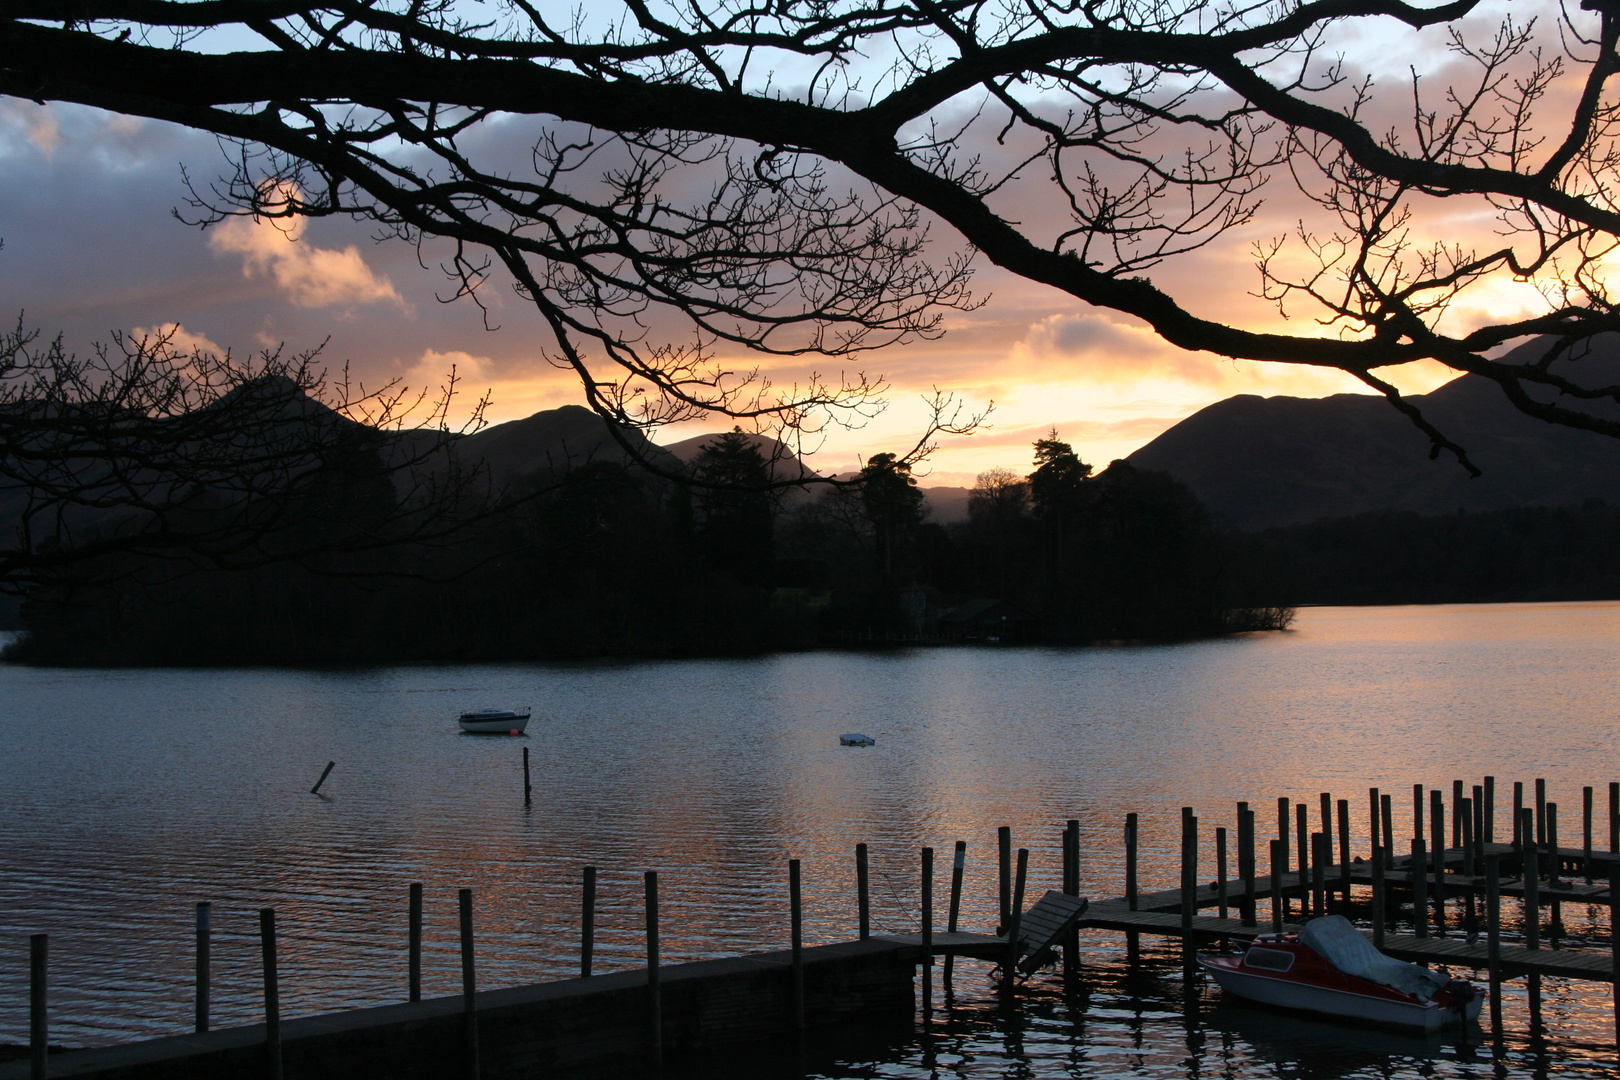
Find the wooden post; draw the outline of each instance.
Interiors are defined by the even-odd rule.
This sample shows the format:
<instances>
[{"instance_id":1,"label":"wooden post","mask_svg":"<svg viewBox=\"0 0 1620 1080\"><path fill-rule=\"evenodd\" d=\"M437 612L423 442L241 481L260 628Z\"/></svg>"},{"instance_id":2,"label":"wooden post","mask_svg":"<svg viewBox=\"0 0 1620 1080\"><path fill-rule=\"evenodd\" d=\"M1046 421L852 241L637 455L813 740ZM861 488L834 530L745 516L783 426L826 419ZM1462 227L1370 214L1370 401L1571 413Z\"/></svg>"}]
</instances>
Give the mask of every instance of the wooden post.
<instances>
[{"instance_id":1,"label":"wooden post","mask_svg":"<svg viewBox=\"0 0 1620 1080\"><path fill-rule=\"evenodd\" d=\"M1482 785L1474 785L1472 789L1472 834L1474 841L1474 864L1481 873L1483 867L1485 835L1484 822L1484 793Z\"/></svg>"},{"instance_id":2,"label":"wooden post","mask_svg":"<svg viewBox=\"0 0 1620 1080\"><path fill-rule=\"evenodd\" d=\"M1326 914L1326 864L1330 858L1331 835L1320 832L1311 834L1312 866L1311 885L1313 913L1319 917Z\"/></svg>"},{"instance_id":3,"label":"wooden post","mask_svg":"<svg viewBox=\"0 0 1620 1080\"><path fill-rule=\"evenodd\" d=\"M1349 803L1347 799L1337 801L1340 875L1340 887L1344 908L1348 909L1351 897L1351 840L1349 818Z\"/></svg>"},{"instance_id":4,"label":"wooden post","mask_svg":"<svg viewBox=\"0 0 1620 1080\"><path fill-rule=\"evenodd\" d=\"M473 930L472 889L460 888L458 897L464 1026L465 1073L469 1080L477 1080L480 1073L480 1061L476 1004L476 980Z\"/></svg>"},{"instance_id":5,"label":"wooden post","mask_svg":"<svg viewBox=\"0 0 1620 1080\"><path fill-rule=\"evenodd\" d=\"M1302 915L1310 915L1309 877L1314 853L1308 845L1308 820L1307 807L1303 802L1296 806L1298 869L1298 881L1301 900Z\"/></svg>"},{"instance_id":6,"label":"wooden post","mask_svg":"<svg viewBox=\"0 0 1620 1080\"><path fill-rule=\"evenodd\" d=\"M1609 782L1609 850L1611 854L1620 853L1620 782Z\"/></svg>"},{"instance_id":7,"label":"wooden post","mask_svg":"<svg viewBox=\"0 0 1620 1080\"><path fill-rule=\"evenodd\" d=\"M1011 917L1012 855L1010 827L1003 826L998 828L998 860L1000 919L997 932L1005 932Z\"/></svg>"},{"instance_id":8,"label":"wooden post","mask_svg":"<svg viewBox=\"0 0 1620 1080\"><path fill-rule=\"evenodd\" d=\"M792 1007L795 1031L802 1033L805 1028L805 1011L803 970L801 864L799 859L795 858L788 861L789 877L791 970L792 984ZM925 956L929 944L928 933L925 923L924 936ZM926 856L932 852L925 848L925 866Z\"/></svg>"},{"instance_id":9,"label":"wooden post","mask_svg":"<svg viewBox=\"0 0 1620 1080\"><path fill-rule=\"evenodd\" d=\"M30 938L30 978L29 989L30 1011L30 1080L44 1080L48 1075L48 1002L47 987L48 965L48 934L32 934Z\"/></svg>"},{"instance_id":10,"label":"wooden post","mask_svg":"<svg viewBox=\"0 0 1620 1080\"><path fill-rule=\"evenodd\" d=\"M1620 863L1611 861L1609 865L1609 884L1611 931L1611 972L1613 1007L1614 1011L1617 1048L1620 1048L1620 904L1616 904L1616 898L1620 898Z\"/></svg>"},{"instance_id":11,"label":"wooden post","mask_svg":"<svg viewBox=\"0 0 1620 1080\"><path fill-rule=\"evenodd\" d=\"M1483 786L1483 818L1481 834L1481 843L1494 843L1494 832L1495 776L1485 776Z\"/></svg>"},{"instance_id":12,"label":"wooden post","mask_svg":"<svg viewBox=\"0 0 1620 1080\"><path fill-rule=\"evenodd\" d=\"M1443 936L1446 919L1445 875L1445 810L1443 793L1438 789L1431 791L1431 834L1432 852L1430 856L1433 881L1436 929Z\"/></svg>"},{"instance_id":13,"label":"wooden post","mask_svg":"<svg viewBox=\"0 0 1620 1080\"><path fill-rule=\"evenodd\" d=\"M522 753L524 786L524 801L526 807L531 805L532 799L532 788L531 781L529 748L525 746Z\"/></svg>"},{"instance_id":14,"label":"wooden post","mask_svg":"<svg viewBox=\"0 0 1620 1080\"><path fill-rule=\"evenodd\" d=\"M1067 895L1079 897L1080 888L1079 819L1068 819L1064 833L1065 845L1065 870L1064 891ZM1079 930L1072 926L1065 934L1063 941L1064 972L1066 980L1073 977L1077 969Z\"/></svg>"},{"instance_id":15,"label":"wooden post","mask_svg":"<svg viewBox=\"0 0 1620 1080\"><path fill-rule=\"evenodd\" d=\"M1284 922L1282 890L1282 868L1286 857L1281 840L1271 840L1270 845L1271 873L1270 878L1271 889L1272 925L1273 932L1281 932Z\"/></svg>"},{"instance_id":16,"label":"wooden post","mask_svg":"<svg viewBox=\"0 0 1620 1080\"><path fill-rule=\"evenodd\" d=\"M1522 781L1514 781L1513 833L1513 838L1512 842L1515 848L1521 848L1527 843L1522 828L1522 817L1524 809L1524 786Z\"/></svg>"},{"instance_id":17,"label":"wooden post","mask_svg":"<svg viewBox=\"0 0 1620 1080\"><path fill-rule=\"evenodd\" d=\"M1007 952L1003 964L1003 989L1010 991L1015 988L1018 961L1020 954L1020 936L1022 909L1027 876L1028 850L1022 848L1018 849L1015 891L1010 900L1010 911L1007 929Z\"/></svg>"},{"instance_id":18,"label":"wooden post","mask_svg":"<svg viewBox=\"0 0 1620 1080\"><path fill-rule=\"evenodd\" d=\"M1593 871L1593 832L1594 788L1586 785L1583 789L1583 858L1582 869L1586 884L1592 884L1594 878Z\"/></svg>"},{"instance_id":19,"label":"wooden post","mask_svg":"<svg viewBox=\"0 0 1620 1080\"><path fill-rule=\"evenodd\" d=\"M317 794L335 765L335 761L329 761L325 767L317 782L311 789L311 794Z\"/></svg>"},{"instance_id":20,"label":"wooden post","mask_svg":"<svg viewBox=\"0 0 1620 1080\"><path fill-rule=\"evenodd\" d=\"M1373 943L1375 947L1382 948L1384 943L1386 914L1386 896L1384 852L1375 846L1370 852L1372 885L1372 915Z\"/></svg>"},{"instance_id":21,"label":"wooden post","mask_svg":"<svg viewBox=\"0 0 1620 1080\"><path fill-rule=\"evenodd\" d=\"M1420 837L1411 840L1410 882L1412 893L1414 936L1425 939L1428 935L1428 913L1427 908L1426 871L1427 863L1425 841Z\"/></svg>"},{"instance_id":22,"label":"wooden post","mask_svg":"<svg viewBox=\"0 0 1620 1080\"><path fill-rule=\"evenodd\" d=\"M1525 947L1531 949L1539 948L1540 927L1539 901L1540 855L1535 843L1526 842L1524 846L1523 878L1525 919L1524 933ZM1521 814L1520 831L1527 841L1535 835L1532 811L1526 808Z\"/></svg>"},{"instance_id":23,"label":"wooden post","mask_svg":"<svg viewBox=\"0 0 1620 1080\"><path fill-rule=\"evenodd\" d=\"M862 941L870 937L869 869L868 860L868 850L865 842L856 845L856 861L858 904L858 936Z\"/></svg>"},{"instance_id":24,"label":"wooden post","mask_svg":"<svg viewBox=\"0 0 1620 1080\"><path fill-rule=\"evenodd\" d=\"M1228 886L1227 831L1225 827L1216 827L1215 832L1217 875L1217 900L1219 917L1225 920L1228 916Z\"/></svg>"},{"instance_id":25,"label":"wooden post","mask_svg":"<svg viewBox=\"0 0 1620 1080\"><path fill-rule=\"evenodd\" d=\"M1248 808L1246 804L1240 804L1238 827L1238 870L1243 883L1242 925L1249 927L1257 926L1257 892L1254 826L1254 811Z\"/></svg>"},{"instance_id":26,"label":"wooden post","mask_svg":"<svg viewBox=\"0 0 1620 1080\"><path fill-rule=\"evenodd\" d=\"M932 847L924 847L921 851L921 878L920 887L921 909L921 938L923 977L923 1000L925 1013L932 1010L933 905L934 852Z\"/></svg>"},{"instance_id":27,"label":"wooden post","mask_svg":"<svg viewBox=\"0 0 1620 1080\"><path fill-rule=\"evenodd\" d=\"M1557 828L1558 807L1556 802L1548 802L1545 807L1545 833L1548 859L1547 868L1548 883L1553 888L1561 887L1561 865L1562 861Z\"/></svg>"},{"instance_id":28,"label":"wooden post","mask_svg":"<svg viewBox=\"0 0 1620 1080\"><path fill-rule=\"evenodd\" d=\"M1292 823L1290 807L1290 800L1286 797L1282 797L1277 800L1278 814L1278 838L1282 845L1282 871L1285 875L1289 870L1291 861L1290 840L1290 834Z\"/></svg>"},{"instance_id":29,"label":"wooden post","mask_svg":"<svg viewBox=\"0 0 1620 1080\"><path fill-rule=\"evenodd\" d=\"M1375 852L1381 848L1387 842L1387 838L1381 840L1380 817L1380 793L1378 787L1370 787L1369 792L1369 827L1370 851Z\"/></svg>"},{"instance_id":30,"label":"wooden post","mask_svg":"<svg viewBox=\"0 0 1620 1080\"><path fill-rule=\"evenodd\" d=\"M1414 838L1423 839L1425 832L1424 823L1425 811L1424 788L1423 784L1414 784L1413 790L1414 800Z\"/></svg>"},{"instance_id":31,"label":"wooden post","mask_svg":"<svg viewBox=\"0 0 1620 1080\"><path fill-rule=\"evenodd\" d=\"M1476 875L1474 822L1475 818L1475 807L1471 800L1464 798L1459 807L1455 822L1460 832L1459 839L1463 857L1462 864L1462 874L1471 879ZM1468 896L1472 897L1472 881L1470 883Z\"/></svg>"},{"instance_id":32,"label":"wooden post","mask_svg":"<svg viewBox=\"0 0 1620 1080\"><path fill-rule=\"evenodd\" d=\"M1180 920L1184 942L1190 946L1193 919L1198 909L1197 896L1198 883L1197 852L1198 838L1197 833L1198 821L1196 817L1184 814L1181 847L1181 879Z\"/></svg>"},{"instance_id":33,"label":"wooden post","mask_svg":"<svg viewBox=\"0 0 1620 1080\"><path fill-rule=\"evenodd\" d=\"M269 1080L282 1080L283 1075L279 1007L279 992L277 972L277 952L275 914L274 909L264 908L259 911L261 953L265 1018L265 1048L266 1074Z\"/></svg>"},{"instance_id":34,"label":"wooden post","mask_svg":"<svg viewBox=\"0 0 1620 1080\"><path fill-rule=\"evenodd\" d=\"M408 892L408 1000L414 1002L421 1000L422 916L423 910L423 887L421 883L411 883Z\"/></svg>"},{"instance_id":35,"label":"wooden post","mask_svg":"<svg viewBox=\"0 0 1620 1080\"><path fill-rule=\"evenodd\" d=\"M580 978L588 978L592 976L594 953L595 908L597 885L597 869L593 864L583 867L582 900Z\"/></svg>"},{"instance_id":36,"label":"wooden post","mask_svg":"<svg viewBox=\"0 0 1620 1080\"><path fill-rule=\"evenodd\" d=\"M1138 910L1137 849L1138 816L1135 812L1126 815L1125 833L1126 861L1125 871L1126 897L1129 911Z\"/></svg>"},{"instance_id":37,"label":"wooden post","mask_svg":"<svg viewBox=\"0 0 1620 1080\"><path fill-rule=\"evenodd\" d=\"M1502 1033L1501 994L1502 972L1501 941L1500 880L1500 857L1495 854L1488 854L1485 859L1486 887L1486 908L1489 988L1493 1035L1499 1040Z\"/></svg>"},{"instance_id":38,"label":"wooden post","mask_svg":"<svg viewBox=\"0 0 1620 1080\"><path fill-rule=\"evenodd\" d=\"M211 930L211 902L197 902L195 909L195 982L194 1005L194 1031L203 1034L209 1030L210 1020Z\"/></svg>"},{"instance_id":39,"label":"wooden post","mask_svg":"<svg viewBox=\"0 0 1620 1080\"><path fill-rule=\"evenodd\" d=\"M1333 849L1334 826L1333 815L1333 801L1331 793L1327 792L1319 793L1321 821L1321 831L1328 839L1327 847L1330 854L1329 860L1331 863L1331 853Z\"/></svg>"},{"instance_id":40,"label":"wooden post","mask_svg":"<svg viewBox=\"0 0 1620 1080\"><path fill-rule=\"evenodd\" d=\"M1455 848L1461 846L1462 840L1461 819L1460 819L1462 803L1465 797L1463 780L1459 779L1454 779L1452 789L1452 832L1451 847Z\"/></svg>"},{"instance_id":41,"label":"wooden post","mask_svg":"<svg viewBox=\"0 0 1620 1080\"><path fill-rule=\"evenodd\" d=\"M658 891L657 871L645 871L644 876L645 918L647 958L647 1054L649 1063L655 1074L662 1071L662 1038Z\"/></svg>"},{"instance_id":42,"label":"wooden post","mask_svg":"<svg viewBox=\"0 0 1620 1080\"><path fill-rule=\"evenodd\" d=\"M966 841L957 840L955 844L948 915L947 932L953 934L958 932L960 904L965 866ZM947 953L944 968L944 976L948 993L954 965L954 954Z\"/></svg>"},{"instance_id":43,"label":"wooden post","mask_svg":"<svg viewBox=\"0 0 1620 1080\"><path fill-rule=\"evenodd\" d=\"M1393 821L1392 796L1388 794L1381 794L1380 799L1380 805L1382 824L1383 850L1386 861L1386 869L1392 869L1394 865L1394 859L1395 843L1393 833Z\"/></svg>"},{"instance_id":44,"label":"wooden post","mask_svg":"<svg viewBox=\"0 0 1620 1080\"><path fill-rule=\"evenodd\" d=\"M1545 850L1547 845L1546 828L1546 782L1544 778L1536 778L1535 783L1535 809L1536 813L1535 822L1534 842L1538 848Z\"/></svg>"}]
</instances>

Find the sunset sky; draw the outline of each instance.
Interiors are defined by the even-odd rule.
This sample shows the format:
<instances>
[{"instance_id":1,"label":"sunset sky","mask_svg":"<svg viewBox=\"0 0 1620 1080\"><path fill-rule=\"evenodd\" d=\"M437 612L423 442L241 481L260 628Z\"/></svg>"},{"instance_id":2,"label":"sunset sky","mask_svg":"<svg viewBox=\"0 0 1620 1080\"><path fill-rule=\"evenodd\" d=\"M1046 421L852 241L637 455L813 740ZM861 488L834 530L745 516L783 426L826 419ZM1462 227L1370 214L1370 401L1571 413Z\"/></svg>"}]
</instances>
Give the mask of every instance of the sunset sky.
<instances>
[{"instance_id":1,"label":"sunset sky","mask_svg":"<svg viewBox=\"0 0 1620 1080\"><path fill-rule=\"evenodd\" d=\"M315 221L293 238L271 225L239 219L201 231L171 214L188 212L182 165L200 187L226 171L221 151L211 136L72 106L42 106L6 98L0 107L0 291L28 325L65 336L80 351L116 329L139 332L177 324L180 340L239 352L281 344L299 350L329 339L323 358L373 383L396 377L435 385L453 363L471 397L487 387L494 397L488 419L498 422L581 400L573 375L552 369L540 356L544 333L538 316L510 291L493 290L492 331L469 302L441 303L452 291L435 262L443 253L430 246L421 253L399 242L376 243L363 223ZM1124 455L1199 408L1236 393L1313 395L1366 390L1347 376L1281 365L1236 362L1172 349L1131 321L1087 308L1055 291L1005 275L981 263L974 291L987 302L975 311L950 314L942 339L894 347L850 361L770 360L767 371L780 383L813 368L829 375L857 368L888 378L890 408L857 431L832 431L811 464L823 472L851 470L870 453L908 448L923 422L920 396L934 387L958 393L971 408L996 403L989 429L970 437L946 439L930 463L929 483L968 483L984 467L1026 467L1032 440L1054 427L1095 465ZM1251 246L1289 229L1302 211L1297 193L1275 186L1257 223L1230 233L1217 245L1152 272L1193 311L1261 327L1282 325L1280 315L1249 293L1258 286ZM1447 317L1451 328L1524 308L1528 301L1520 287L1489 285ZM1424 228L1434 236L1487 236L1491 224L1478 205L1429 206ZM1380 54L1388 75L1419 55L1444 76L1439 30ZM1452 376L1434 365L1395 372L1392 379L1408 392L1429 390ZM703 425L659 432L658 441L671 442L706 429ZM1286 323L1290 332L1310 333L1308 313ZM745 368L760 360L741 355L728 358ZM939 233L942 252L954 239Z\"/></svg>"}]
</instances>

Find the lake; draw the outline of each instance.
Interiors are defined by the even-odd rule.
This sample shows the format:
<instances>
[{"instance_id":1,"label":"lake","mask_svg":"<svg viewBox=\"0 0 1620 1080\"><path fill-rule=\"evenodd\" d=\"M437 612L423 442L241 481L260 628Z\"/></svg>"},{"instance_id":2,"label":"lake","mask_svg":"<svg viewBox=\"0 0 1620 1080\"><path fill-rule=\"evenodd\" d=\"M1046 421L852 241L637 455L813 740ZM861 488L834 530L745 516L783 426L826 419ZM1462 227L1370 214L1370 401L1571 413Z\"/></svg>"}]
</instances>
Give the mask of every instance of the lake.
<instances>
[{"instance_id":1,"label":"lake","mask_svg":"<svg viewBox=\"0 0 1620 1080\"><path fill-rule=\"evenodd\" d=\"M0 1042L25 1042L27 934L51 933L54 1041L90 1046L189 1029L192 904L214 902L214 1023L252 1022L258 1009L257 908L278 909L285 1016L402 1000L407 884L426 883L425 993L458 993L455 890L475 890L481 987L574 975L581 867L600 867L597 970L641 966L640 872L660 870L666 963L784 946L788 932L786 859L803 859L808 944L854 936L854 844L871 845L876 928L916 929L918 848L969 843L964 928L995 923L994 832L1003 824L1032 852L1032 891L1057 885L1062 821L1081 820L1084 894L1121 893L1120 833L1125 812L1142 814L1144 888L1174 886L1181 805L1194 806L1207 826L1233 823L1236 800L1256 801L1263 833L1274 798L1348 797L1362 851L1368 785L1395 793L1397 835L1410 829L1410 786L1497 776L1500 824L1515 781L1544 777L1578 835L1581 787L1620 779L1620 602L1302 610L1293 631L1174 645L1070 649L963 647L873 653L819 652L737 660L313 670L0 669ZM1141 969L1127 968L1118 939L1088 936L1083 994L1066 998L1056 976L1038 976L1015 1017L999 1011L980 968L958 978L956 1009L936 1012L933 1039L811 1063L824 1076L1297 1076L1614 1074L1608 988L1547 981L1548 1042L1529 1041L1519 983L1508 983L1509 1059L1496 1065L1480 1048L1343 1033L1226 1005L1206 986L1188 1016L1174 949L1148 949ZM534 707L525 738L462 736L454 715L484 705ZM1606 936L1607 911L1565 911L1572 930ZM533 756L534 803L523 806L522 747ZM841 748L839 733L870 733L876 747ZM329 760L337 763L318 798L308 791Z\"/></svg>"}]
</instances>

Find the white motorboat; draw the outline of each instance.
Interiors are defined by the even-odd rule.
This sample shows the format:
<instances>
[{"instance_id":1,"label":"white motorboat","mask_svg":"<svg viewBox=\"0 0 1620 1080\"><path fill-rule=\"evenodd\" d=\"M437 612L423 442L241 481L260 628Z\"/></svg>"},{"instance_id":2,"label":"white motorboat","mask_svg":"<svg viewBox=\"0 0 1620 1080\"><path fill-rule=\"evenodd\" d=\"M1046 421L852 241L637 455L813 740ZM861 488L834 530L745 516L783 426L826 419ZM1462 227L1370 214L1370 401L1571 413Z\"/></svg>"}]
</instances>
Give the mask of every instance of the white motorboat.
<instances>
[{"instance_id":1,"label":"white motorboat","mask_svg":"<svg viewBox=\"0 0 1620 1080\"><path fill-rule=\"evenodd\" d=\"M484 709L461 714L458 721L463 732L483 734L508 734L515 735L523 733L531 716L530 710L492 709Z\"/></svg>"},{"instance_id":2,"label":"white motorboat","mask_svg":"<svg viewBox=\"0 0 1620 1080\"><path fill-rule=\"evenodd\" d=\"M1472 984L1383 955L1342 915L1310 920L1299 934L1262 934L1240 954L1198 956L1198 964L1211 974L1224 991L1267 1005L1309 1012L1341 1020L1433 1032L1447 1026L1478 1020L1484 998Z\"/></svg>"}]
</instances>

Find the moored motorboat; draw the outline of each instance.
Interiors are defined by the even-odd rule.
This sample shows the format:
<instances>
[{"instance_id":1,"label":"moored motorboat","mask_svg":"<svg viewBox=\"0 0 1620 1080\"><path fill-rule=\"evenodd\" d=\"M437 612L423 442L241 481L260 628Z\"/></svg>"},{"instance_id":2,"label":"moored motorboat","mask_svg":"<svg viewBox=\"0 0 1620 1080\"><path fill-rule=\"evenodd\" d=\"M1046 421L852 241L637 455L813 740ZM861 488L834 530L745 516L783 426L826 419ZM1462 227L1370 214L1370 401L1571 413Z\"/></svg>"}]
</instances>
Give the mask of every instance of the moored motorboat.
<instances>
[{"instance_id":1,"label":"moored motorboat","mask_svg":"<svg viewBox=\"0 0 1620 1080\"><path fill-rule=\"evenodd\" d=\"M1335 1019L1429 1031L1478 1019L1484 999L1472 984L1382 954L1343 916L1329 916L1309 921L1298 934L1262 934L1237 954L1199 955L1198 962L1225 991L1264 1004L1314 1013Z\"/></svg>"},{"instance_id":2,"label":"moored motorboat","mask_svg":"<svg viewBox=\"0 0 1620 1080\"><path fill-rule=\"evenodd\" d=\"M457 720L463 732L485 734L522 734L531 716L530 710L492 709L484 709L461 714Z\"/></svg>"}]
</instances>

